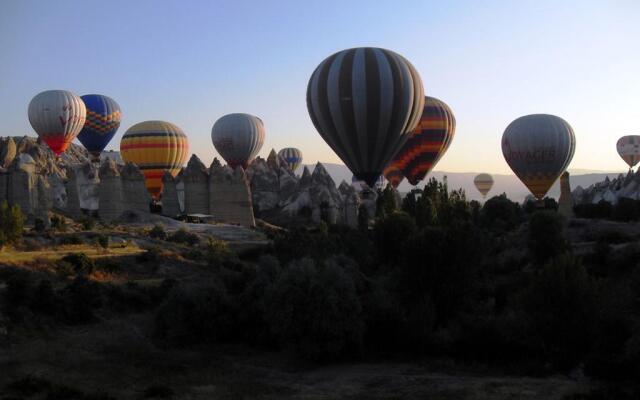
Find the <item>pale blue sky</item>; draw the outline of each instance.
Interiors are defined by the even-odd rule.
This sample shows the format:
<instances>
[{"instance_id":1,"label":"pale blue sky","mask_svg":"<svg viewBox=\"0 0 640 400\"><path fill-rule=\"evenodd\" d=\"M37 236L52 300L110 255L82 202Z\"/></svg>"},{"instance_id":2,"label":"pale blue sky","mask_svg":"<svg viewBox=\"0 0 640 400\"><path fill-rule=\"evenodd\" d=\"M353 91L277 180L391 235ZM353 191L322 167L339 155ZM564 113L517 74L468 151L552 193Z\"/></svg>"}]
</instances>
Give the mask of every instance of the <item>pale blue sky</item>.
<instances>
[{"instance_id":1,"label":"pale blue sky","mask_svg":"<svg viewBox=\"0 0 640 400\"><path fill-rule=\"evenodd\" d=\"M109 147L117 150L120 137L132 124L152 118L176 122L190 137L191 149L208 164L216 154L210 140L210 128L218 117L231 112L248 112L263 118L268 135L260 155L267 156L269 149L295 145L303 151L306 163L340 161L316 132L308 116L305 100L307 80L319 62L337 50L359 46L387 47L405 56L416 66L424 81L426 93L449 103L457 117L458 127L454 141L436 169L454 171L510 172L499 149L503 128L520 115L545 112L561 116L573 126L577 137L577 150L570 168L626 170L615 150L616 139L623 134L640 134L640 2L635 0L603 1L336 1L57 1L0 0L0 135L34 135L27 118L27 104L36 93L49 89L68 89L79 95L97 93L112 96L123 109L123 124Z\"/></svg>"}]
</instances>

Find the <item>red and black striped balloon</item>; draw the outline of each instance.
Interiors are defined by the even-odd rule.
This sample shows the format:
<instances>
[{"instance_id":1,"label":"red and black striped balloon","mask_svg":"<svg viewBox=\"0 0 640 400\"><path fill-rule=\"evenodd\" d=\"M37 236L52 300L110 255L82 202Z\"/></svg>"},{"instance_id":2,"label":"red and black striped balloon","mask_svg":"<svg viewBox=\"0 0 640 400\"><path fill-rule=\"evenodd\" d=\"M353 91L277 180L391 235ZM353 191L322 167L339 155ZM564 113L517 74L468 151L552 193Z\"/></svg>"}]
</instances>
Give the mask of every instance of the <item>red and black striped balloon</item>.
<instances>
[{"instance_id":1,"label":"red and black striped balloon","mask_svg":"<svg viewBox=\"0 0 640 400\"><path fill-rule=\"evenodd\" d=\"M403 176L413 185L417 185L434 167L448 149L454 136L456 122L453 113L447 104L438 99L426 95L423 112L420 121L405 144L392 162L387 166L387 171L402 171Z\"/></svg>"}]
</instances>

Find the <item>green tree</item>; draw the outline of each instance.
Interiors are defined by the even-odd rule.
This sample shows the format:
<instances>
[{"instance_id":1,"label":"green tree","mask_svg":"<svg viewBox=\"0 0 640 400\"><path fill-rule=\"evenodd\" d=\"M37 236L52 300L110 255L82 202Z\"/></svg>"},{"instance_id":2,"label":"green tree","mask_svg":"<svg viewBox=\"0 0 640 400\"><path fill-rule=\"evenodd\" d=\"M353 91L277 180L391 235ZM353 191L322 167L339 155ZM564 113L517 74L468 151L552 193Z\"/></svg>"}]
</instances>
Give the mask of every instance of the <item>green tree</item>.
<instances>
[{"instance_id":1,"label":"green tree","mask_svg":"<svg viewBox=\"0 0 640 400\"><path fill-rule=\"evenodd\" d=\"M17 243L22 237L24 226L24 218L20 209L16 204L10 208L5 200L0 206L0 243L3 245L9 243Z\"/></svg>"},{"instance_id":2,"label":"green tree","mask_svg":"<svg viewBox=\"0 0 640 400\"><path fill-rule=\"evenodd\" d=\"M555 211L545 210L534 212L529 221L529 228L527 241L529 252L534 261L539 264L543 264L554 257L568 250L569 246L565 237L563 217Z\"/></svg>"}]
</instances>

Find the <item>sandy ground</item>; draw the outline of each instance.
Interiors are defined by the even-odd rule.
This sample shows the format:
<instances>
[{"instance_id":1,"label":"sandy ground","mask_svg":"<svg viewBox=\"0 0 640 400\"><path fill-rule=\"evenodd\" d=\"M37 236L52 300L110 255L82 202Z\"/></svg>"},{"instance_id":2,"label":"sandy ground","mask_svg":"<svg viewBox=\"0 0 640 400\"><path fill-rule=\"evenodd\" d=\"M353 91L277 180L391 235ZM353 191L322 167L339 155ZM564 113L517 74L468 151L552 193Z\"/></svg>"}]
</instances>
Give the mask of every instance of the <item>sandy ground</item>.
<instances>
[{"instance_id":1,"label":"sandy ground","mask_svg":"<svg viewBox=\"0 0 640 400\"><path fill-rule=\"evenodd\" d=\"M149 386L169 387L174 393L176 399L440 399L562 399L565 395L588 390L588 385L563 377L537 378L508 376L458 369L453 366L443 368L429 363L364 363L321 366L310 366L294 361L286 355L238 347L192 350L163 350L151 344L145 334L150 322L147 317L140 315L124 319L116 319L92 325L39 334L35 337L14 332L10 342L0 346L0 388L6 388L7 384L28 375L36 376L90 393L105 393L119 399L139 399Z\"/></svg>"}]
</instances>

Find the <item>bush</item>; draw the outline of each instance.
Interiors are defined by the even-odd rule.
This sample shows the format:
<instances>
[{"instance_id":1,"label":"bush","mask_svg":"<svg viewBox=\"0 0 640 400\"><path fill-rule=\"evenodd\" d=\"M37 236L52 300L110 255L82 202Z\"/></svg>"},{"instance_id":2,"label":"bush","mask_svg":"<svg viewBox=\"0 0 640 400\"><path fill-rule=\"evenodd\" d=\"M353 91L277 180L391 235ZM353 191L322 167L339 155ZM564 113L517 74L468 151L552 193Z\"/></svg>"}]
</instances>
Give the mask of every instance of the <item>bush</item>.
<instances>
[{"instance_id":1,"label":"bush","mask_svg":"<svg viewBox=\"0 0 640 400\"><path fill-rule=\"evenodd\" d=\"M34 221L34 226L33 230L36 232L41 233L45 231L46 230L46 226L44 220L40 218L36 218Z\"/></svg>"},{"instance_id":2,"label":"bush","mask_svg":"<svg viewBox=\"0 0 640 400\"><path fill-rule=\"evenodd\" d=\"M311 259L305 259L289 265L274 284L269 294L267 315L271 330L279 340L281 344L306 359L328 361L359 351L361 345L364 328L360 303L353 280L340 268L332 264L316 267Z\"/></svg>"},{"instance_id":3,"label":"bush","mask_svg":"<svg viewBox=\"0 0 640 400\"><path fill-rule=\"evenodd\" d=\"M166 231L162 225L157 224L150 230L148 236L152 238L163 240L165 240L167 237Z\"/></svg>"},{"instance_id":4,"label":"bush","mask_svg":"<svg viewBox=\"0 0 640 400\"><path fill-rule=\"evenodd\" d=\"M24 218L20 208L16 205L9 207L7 202L5 200L0 206L0 246L7 244L15 244L22 238L24 227Z\"/></svg>"},{"instance_id":5,"label":"bush","mask_svg":"<svg viewBox=\"0 0 640 400\"><path fill-rule=\"evenodd\" d=\"M63 232L67 230L67 226L66 219L57 215L53 215L51 218L51 225L52 229L57 230L55 231Z\"/></svg>"},{"instance_id":6,"label":"bush","mask_svg":"<svg viewBox=\"0 0 640 400\"><path fill-rule=\"evenodd\" d=\"M101 247L105 252L109 247L109 237L105 235L99 235L96 240L98 246Z\"/></svg>"},{"instance_id":7,"label":"bush","mask_svg":"<svg viewBox=\"0 0 640 400\"><path fill-rule=\"evenodd\" d=\"M82 229L86 231L93 230L95 226L96 221L92 217L88 216L81 218L81 221Z\"/></svg>"},{"instance_id":8,"label":"bush","mask_svg":"<svg viewBox=\"0 0 640 400\"><path fill-rule=\"evenodd\" d=\"M156 246L151 246L147 248L146 248L144 252L140 254L136 257L139 262L150 263L158 262L160 260L160 256L162 252L160 248Z\"/></svg>"},{"instance_id":9,"label":"bush","mask_svg":"<svg viewBox=\"0 0 640 400\"><path fill-rule=\"evenodd\" d=\"M60 237L60 244L63 245L79 245L84 243L83 239L78 235L76 234L72 234L68 235L65 235Z\"/></svg>"},{"instance_id":10,"label":"bush","mask_svg":"<svg viewBox=\"0 0 640 400\"><path fill-rule=\"evenodd\" d=\"M202 284L174 288L167 299L159 308L155 316L154 331L154 336L163 341L179 347L183 347L194 344L211 343L230 340L234 336L233 313L231 309L231 300L224 285L220 282L214 281Z\"/></svg>"},{"instance_id":11,"label":"bush","mask_svg":"<svg viewBox=\"0 0 640 400\"><path fill-rule=\"evenodd\" d=\"M417 229L414 220L407 214L403 212L397 212L391 214L384 218L379 219L376 223L374 229L374 235L377 252L381 262L386 263L395 260L402 251L402 248L408 239L415 235Z\"/></svg>"},{"instance_id":12,"label":"bush","mask_svg":"<svg viewBox=\"0 0 640 400\"><path fill-rule=\"evenodd\" d=\"M499 232L512 230L520 223L521 217L521 210L518 204L508 199L505 194L501 194L501 195L493 197L486 201L480 212L480 220L482 225Z\"/></svg>"},{"instance_id":13,"label":"bush","mask_svg":"<svg viewBox=\"0 0 640 400\"><path fill-rule=\"evenodd\" d=\"M529 221L529 227L527 241L529 251L534 261L539 264L543 264L554 257L566 251L569 247L564 235L564 220L562 216L556 212L544 210L535 212L531 217Z\"/></svg>"},{"instance_id":14,"label":"bush","mask_svg":"<svg viewBox=\"0 0 640 400\"><path fill-rule=\"evenodd\" d=\"M540 350L558 367L568 370L581 362L591 347L596 318L597 291L595 285L580 262L574 257L566 253L555 258L545 265L540 275L536 277L524 294L522 300L523 308L530 318L531 324L531 341L540 340Z\"/></svg>"},{"instance_id":15,"label":"bush","mask_svg":"<svg viewBox=\"0 0 640 400\"><path fill-rule=\"evenodd\" d=\"M63 257L60 261L70 264L73 268L75 273L79 275L88 275L93 272L95 268L95 264L93 260L83 253L73 253Z\"/></svg>"},{"instance_id":16,"label":"bush","mask_svg":"<svg viewBox=\"0 0 640 400\"><path fill-rule=\"evenodd\" d=\"M618 203L614 206L612 216L614 220L626 222L632 221L636 221L640 216L639 202L636 200L624 197L618 198Z\"/></svg>"},{"instance_id":17,"label":"bush","mask_svg":"<svg viewBox=\"0 0 640 400\"><path fill-rule=\"evenodd\" d=\"M65 288L62 292L62 305L61 316L67 323L74 324L79 324L92 322L96 320L95 310L101 307L103 303L102 292L100 285L94 282L92 282L81 276L77 277L69 284Z\"/></svg>"},{"instance_id":18,"label":"bush","mask_svg":"<svg viewBox=\"0 0 640 400\"><path fill-rule=\"evenodd\" d=\"M186 231L183 227L172 234L168 236L167 240L173 242L177 243L186 244L190 246L193 246L199 243L200 241L199 237L195 234Z\"/></svg>"}]
</instances>

